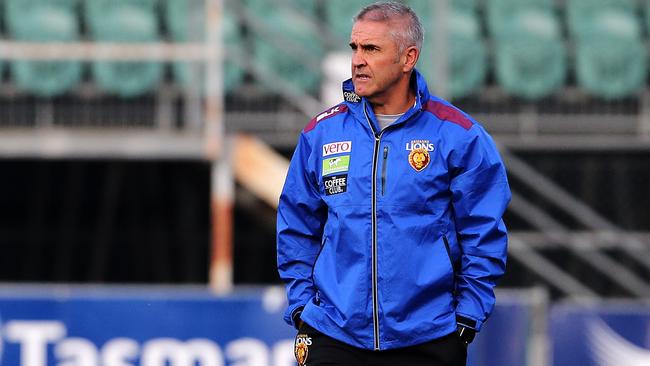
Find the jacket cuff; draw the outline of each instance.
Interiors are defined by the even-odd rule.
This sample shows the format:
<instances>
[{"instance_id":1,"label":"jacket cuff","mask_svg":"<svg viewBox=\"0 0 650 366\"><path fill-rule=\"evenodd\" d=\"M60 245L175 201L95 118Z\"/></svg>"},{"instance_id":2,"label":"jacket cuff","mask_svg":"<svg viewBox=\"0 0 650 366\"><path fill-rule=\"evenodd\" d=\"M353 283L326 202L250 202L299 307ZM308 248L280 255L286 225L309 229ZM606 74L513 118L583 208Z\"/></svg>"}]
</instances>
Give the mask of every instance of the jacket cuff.
<instances>
[{"instance_id":1,"label":"jacket cuff","mask_svg":"<svg viewBox=\"0 0 650 366\"><path fill-rule=\"evenodd\" d=\"M478 321L460 314L456 314L456 321L459 326L463 326L463 327L472 329L476 331L480 330L482 324Z\"/></svg>"},{"instance_id":2,"label":"jacket cuff","mask_svg":"<svg viewBox=\"0 0 650 366\"><path fill-rule=\"evenodd\" d=\"M300 318L302 312L304 308L304 306L300 306L294 310L291 316L292 322L292 326L298 330L298 325Z\"/></svg>"}]
</instances>

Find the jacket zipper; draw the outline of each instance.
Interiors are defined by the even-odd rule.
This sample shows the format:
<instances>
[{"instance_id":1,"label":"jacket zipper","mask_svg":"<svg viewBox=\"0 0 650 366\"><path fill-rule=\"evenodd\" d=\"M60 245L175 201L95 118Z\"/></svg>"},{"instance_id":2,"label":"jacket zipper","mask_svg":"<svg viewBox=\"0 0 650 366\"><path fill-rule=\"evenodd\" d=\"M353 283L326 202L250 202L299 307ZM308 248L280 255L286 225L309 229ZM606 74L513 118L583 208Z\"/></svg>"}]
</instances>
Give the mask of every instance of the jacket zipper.
<instances>
[{"instance_id":1,"label":"jacket zipper","mask_svg":"<svg viewBox=\"0 0 650 366\"><path fill-rule=\"evenodd\" d=\"M381 174L381 191L383 197L385 195L386 175L387 162L388 152L388 146L384 146L383 153L382 176Z\"/></svg>"},{"instance_id":2,"label":"jacket zipper","mask_svg":"<svg viewBox=\"0 0 650 366\"><path fill-rule=\"evenodd\" d=\"M377 260L377 210L376 206L377 196L377 169L379 157L379 151L381 138L385 130L393 126L388 126L377 133L372 124L368 115L365 100L362 105L366 120L373 134L374 138L372 173L372 190L371 197L372 201L371 205L372 247L372 289L373 311L374 350L380 350L380 344L379 340L380 336L378 307ZM385 176L385 171L388 151L388 147L384 147L384 156L382 176L382 196L384 192ZM417 114L414 114L407 119L408 121Z\"/></svg>"},{"instance_id":3,"label":"jacket zipper","mask_svg":"<svg viewBox=\"0 0 650 366\"><path fill-rule=\"evenodd\" d=\"M383 130L378 134L376 133L368 116L366 109L365 102L363 106L365 116L374 137L372 176L371 210L372 242L372 274L371 272L372 285L373 319L374 350L380 350L380 344L379 340L380 336L379 325L378 304L377 263L377 210L376 206L377 180L377 170L379 150Z\"/></svg>"}]
</instances>

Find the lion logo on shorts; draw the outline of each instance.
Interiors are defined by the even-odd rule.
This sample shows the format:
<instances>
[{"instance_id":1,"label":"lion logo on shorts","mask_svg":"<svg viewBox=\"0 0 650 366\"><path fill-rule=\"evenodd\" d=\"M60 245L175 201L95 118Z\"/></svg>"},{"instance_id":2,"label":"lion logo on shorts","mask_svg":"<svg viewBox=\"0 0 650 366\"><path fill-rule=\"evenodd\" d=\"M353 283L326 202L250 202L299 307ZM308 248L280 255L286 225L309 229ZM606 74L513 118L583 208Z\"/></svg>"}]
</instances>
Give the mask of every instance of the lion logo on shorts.
<instances>
[{"instance_id":1,"label":"lion logo on shorts","mask_svg":"<svg viewBox=\"0 0 650 366\"><path fill-rule=\"evenodd\" d=\"M294 350L294 355L299 366L305 366L308 357L309 351L309 347L312 343L312 338L305 334L298 334L295 341Z\"/></svg>"}]
</instances>

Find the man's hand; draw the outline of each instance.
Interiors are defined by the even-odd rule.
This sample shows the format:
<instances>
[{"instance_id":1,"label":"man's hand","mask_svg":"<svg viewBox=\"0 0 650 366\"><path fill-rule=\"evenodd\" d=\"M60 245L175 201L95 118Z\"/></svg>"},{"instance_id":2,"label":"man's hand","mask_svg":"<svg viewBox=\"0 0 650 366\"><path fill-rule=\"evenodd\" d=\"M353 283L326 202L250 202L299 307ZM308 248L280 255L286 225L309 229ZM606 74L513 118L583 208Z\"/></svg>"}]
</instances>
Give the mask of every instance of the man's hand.
<instances>
[{"instance_id":1,"label":"man's hand","mask_svg":"<svg viewBox=\"0 0 650 366\"><path fill-rule=\"evenodd\" d=\"M300 330L304 323L301 318L302 308L299 308L294 312L293 317L294 323L297 330Z\"/></svg>"},{"instance_id":2,"label":"man's hand","mask_svg":"<svg viewBox=\"0 0 650 366\"><path fill-rule=\"evenodd\" d=\"M466 327L459 325L457 329L457 333L458 333L460 339L466 347L472 342L475 336L476 332L474 329Z\"/></svg>"}]
</instances>

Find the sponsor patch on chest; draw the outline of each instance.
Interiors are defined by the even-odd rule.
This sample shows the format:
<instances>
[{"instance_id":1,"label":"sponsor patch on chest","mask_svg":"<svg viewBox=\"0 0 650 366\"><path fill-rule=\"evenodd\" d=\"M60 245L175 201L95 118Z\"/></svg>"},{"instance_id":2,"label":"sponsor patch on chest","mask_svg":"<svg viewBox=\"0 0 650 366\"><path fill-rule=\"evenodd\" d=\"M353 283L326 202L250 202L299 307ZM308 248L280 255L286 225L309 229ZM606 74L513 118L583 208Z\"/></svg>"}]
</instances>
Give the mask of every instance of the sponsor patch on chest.
<instances>
[{"instance_id":1,"label":"sponsor patch on chest","mask_svg":"<svg viewBox=\"0 0 650 366\"><path fill-rule=\"evenodd\" d=\"M434 151L435 147L429 140L412 140L406 144L406 151L409 151L408 158L409 165L418 172L419 172L426 168L430 161L430 152Z\"/></svg>"},{"instance_id":2,"label":"sponsor patch on chest","mask_svg":"<svg viewBox=\"0 0 650 366\"><path fill-rule=\"evenodd\" d=\"M342 175L335 175L324 178L323 181L324 186L326 195L332 195L339 194L343 193L347 191L347 181L348 175L344 174Z\"/></svg>"},{"instance_id":3,"label":"sponsor patch on chest","mask_svg":"<svg viewBox=\"0 0 650 366\"><path fill-rule=\"evenodd\" d=\"M335 173L345 172L349 171L350 155L342 155L334 157L323 159L322 164L322 176L324 176Z\"/></svg>"},{"instance_id":4,"label":"sponsor patch on chest","mask_svg":"<svg viewBox=\"0 0 650 366\"><path fill-rule=\"evenodd\" d=\"M335 154L343 153L347 153L351 152L352 141L340 141L339 142L335 142L324 144L322 147L322 155L323 157Z\"/></svg>"}]
</instances>

